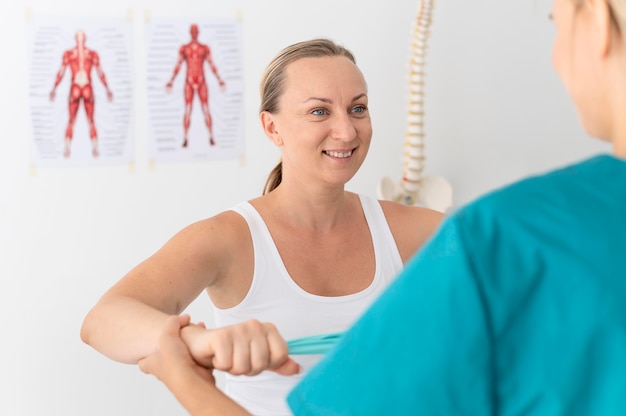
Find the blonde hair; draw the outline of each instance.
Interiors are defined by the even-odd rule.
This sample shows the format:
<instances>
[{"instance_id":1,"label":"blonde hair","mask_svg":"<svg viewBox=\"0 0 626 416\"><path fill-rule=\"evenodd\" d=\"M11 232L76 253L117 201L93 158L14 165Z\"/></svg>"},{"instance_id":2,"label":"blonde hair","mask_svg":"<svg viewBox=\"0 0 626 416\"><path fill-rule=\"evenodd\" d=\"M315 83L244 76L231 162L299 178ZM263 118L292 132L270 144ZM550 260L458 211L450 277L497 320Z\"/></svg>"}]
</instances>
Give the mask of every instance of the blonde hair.
<instances>
[{"instance_id":1,"label":"blonde hair","mask_svg":"<svg viewBox=\"0 0 626 416\"><path fill-rule=\"evenodd\" d=\"M612 20L620 34L626 38L626 0L607 0L607 3L609 6L610 11ZM584 0L573 0L576 5L580 6Z\"/></svg>"},{"instance_id":2,"label":"blonde hair","mask_svg":"<svg viewBox=\"0 0 626 416\"><path fill-rule=\"evenodd\" d=\"M618 29L622 35L626 38L626 0L607 0L611 10L612 16Z\"/></svg>"},{"instance_id":3,"label":"blonde hair","mask_svg":"<svg viewBox=\"0 0 626 416\"><path fill-rule=\"evenodd\" d=\"M261 104L260 105L260 112L266 111L270 113L277 113L279 110L279 100L284 91L285 79L285 72L288 65L300 59L309 58L340 56L346 57L356 64L356 60L351 52L345 48L330 40L325 38L320 38L301 42L289 46L285 48L276 55L268 65L261 80L260 87ZM282 182L282 161L279 162L270 173L264 186L263 195L267 194L276 188Z\"/></svg>"}]
</instances>

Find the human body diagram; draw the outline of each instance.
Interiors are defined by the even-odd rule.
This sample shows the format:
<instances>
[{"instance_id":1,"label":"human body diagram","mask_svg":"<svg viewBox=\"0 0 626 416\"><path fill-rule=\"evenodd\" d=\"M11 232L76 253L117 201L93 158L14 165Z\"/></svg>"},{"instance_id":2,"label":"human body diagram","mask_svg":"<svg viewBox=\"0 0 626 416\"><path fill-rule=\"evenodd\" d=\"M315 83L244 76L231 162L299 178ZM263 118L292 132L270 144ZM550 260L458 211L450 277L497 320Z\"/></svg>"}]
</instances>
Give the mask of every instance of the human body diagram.
<instances>
[{"instance_id":1,"label":"human body diagram","mask_svg":"<svg viewBox=\"0 0 626 416\"><path fill-rule=\"evenodd\" d=\"M74 126L79 107L83 104L89 127L89 133L92 145L92 153L95 158L99 156L97 131L94 120L95 102L91 75L94 68L106 90L108 100L112 102L113 94L109 88L105 75L101 67L98 53L94 50L87 48L86 43L86 33L80 29L76 34L76 46L64 52L60 69L57 73L53 88L50 93L50 100L54 102L57 87L63 78L66 70L69 66L71 74L71 83L68 102L69 112L69 118L65 134L64 157L69 158L71 151L71 143L74 133Z\"/></svg>"},{"instance_id":2,"label":"human body diagram","mask_svg":"<svg viewBox=\"0 0 626 416\"><path fill-rule=\"evenodd\" d=\"M184 131L184 135L182 147L188 147L188 135L191 119L191 114L194 96L197 94L200 101L205 123L207 127L209 136L209 145L215 146L215 139L213 133L213 124L209 106L209 95L206 76L205 78L204 65L205 61L208 63L209 67L216 78L222 91L227 87L219 74L216 66L211 55L211 50L209 46L198 41L199 28L196 24L192 24L190 28L191 41L181 46L179 50L178 59L173 71L172 77L166 85L166 90L169 94L172 89L174 81L183 64L186 63L186 72L184 90L184 98L185 106L183 123Z\"/></svg>"}]
</instances>

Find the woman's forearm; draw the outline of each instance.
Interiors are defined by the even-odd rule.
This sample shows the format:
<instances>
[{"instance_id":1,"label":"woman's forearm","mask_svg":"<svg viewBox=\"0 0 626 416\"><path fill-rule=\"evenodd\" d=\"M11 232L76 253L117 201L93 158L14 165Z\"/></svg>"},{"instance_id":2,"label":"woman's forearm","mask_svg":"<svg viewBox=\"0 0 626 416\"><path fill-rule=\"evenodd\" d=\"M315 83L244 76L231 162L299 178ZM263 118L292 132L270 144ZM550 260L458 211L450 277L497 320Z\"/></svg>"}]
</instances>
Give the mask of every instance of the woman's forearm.
<instances>
[{"instance_id":1,"label":"woman's forearm","mask_svg":"<svg viewBox=\"0 0 626 416\"><path fill-rule=\"evenodd\" d=\"M82 325L80 335L84 342L111 359L121 362L135 364L140 359L154 352L164 322L169 315L153 308L131 297L119 296L109 296L105 295L92 309L85 318Z\"/></svg>"}]
</instances>

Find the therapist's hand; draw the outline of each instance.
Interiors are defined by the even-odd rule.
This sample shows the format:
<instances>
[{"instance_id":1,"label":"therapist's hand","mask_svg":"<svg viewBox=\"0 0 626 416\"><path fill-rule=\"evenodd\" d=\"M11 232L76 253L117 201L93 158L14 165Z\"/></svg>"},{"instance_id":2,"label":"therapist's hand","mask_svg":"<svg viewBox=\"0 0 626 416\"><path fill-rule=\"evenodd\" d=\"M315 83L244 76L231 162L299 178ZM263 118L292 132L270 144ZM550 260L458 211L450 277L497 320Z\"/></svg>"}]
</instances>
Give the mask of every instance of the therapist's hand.
<instances>
[{"instance_id":1,"label":"therapist's hand","mask_svg":"<svg viewBox=\"0 0 626 416\"><path fill-rule=\"evenodd\" d=\"M209 369L215 369L235 375L255 375L265 370L270 370L282 375L292 375L301 372L300 366L288 356L288 346L274 325L270 323L262 323L256 320L249 320L239 324L213 329L207 329L200 325L189 325L181 330L181 336L195 361Z\"/></svg>"},{"instance_id":2,"label":"therapist's hand","mask_svg":"<svg viewBox=\"0 0 626 416\"><path fill-rule=\"evenodd\" d=\"M187 346L181 337L181 328L194 328L207 330L201 325L189 326L190 319L188 315L179 316L172 316L166 320L155 352L139 361L139 367L143 372L154 375L166 385L191 416L252 416L244 408L225 395L216 385L211 369L198 364L193 358Z\"/></svg>"},{"instance_id":3,"label":"therapist's hand","mask_svg":"<svg viewBox=\"0 0 626 416\"><path fill-rule=\"evenodd\" d=\"M186 345L180 336L181 328L188 326L190 323L190 319L189 315L183 315L169 317L163 328L156 351L138 362L140 370L147 374L151 374L155 376L168 386L175 382L176 377L189 371L193 371L197 375L204 380L215 385L215 379L213 375L212 370L198 364L191 355Z\"/></svg>"}]
</instances>

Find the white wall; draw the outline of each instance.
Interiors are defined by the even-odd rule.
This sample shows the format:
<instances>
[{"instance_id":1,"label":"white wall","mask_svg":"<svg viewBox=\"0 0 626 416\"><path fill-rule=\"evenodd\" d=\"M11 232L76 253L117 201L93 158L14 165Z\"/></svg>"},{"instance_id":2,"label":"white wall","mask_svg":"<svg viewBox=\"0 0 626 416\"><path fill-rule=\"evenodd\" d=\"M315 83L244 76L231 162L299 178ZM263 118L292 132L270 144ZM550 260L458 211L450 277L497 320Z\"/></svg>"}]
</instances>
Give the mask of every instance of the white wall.
<instances>
[{"instance_id":1,"label":"white wall","mask_svg":"<svg viewBox=\"0 0 626 416\"><path fill-rule=\"evenodd\" d=\"M135 367L111 362L80 342L79 329L83 317L100 295L135 264L149 255L185 224L210 216L258 193L279 155L261 133L257 119L257 85L263 67L278 50L290 43L320 35L332 37L353 50L369 83L375 134L368 159L359 175L348 185L351 190L374 195L378 180L384 176L399 179L406 106L406 71L410 34L419 1L318 0L310 3L287 0L183 0L173 1L109 0L101 3L72 0L5 2L0 7L0 83L0 125L3 130L0 157L0 325L0 415L184 415L184 411L157 381L140 373ZM441 0L437 4L427 67L427 173L444 175L453 184L457 206L486 191L527 174L538 172L609 148L584 137L566 95L551 68L550 53L553 30L547 19L549 0ZM135 30L134 132L137 140L135 171L126 167L30 170L28 150L29 125L24 27L26 7L38 13L118 15L133 11ZM152 15L205 16L242 16L245 76L246 162L232 161L148 167L147 156L145 83L141 75L146 63L140 50L144 41L142 12L149 7ZM207 299L199 299L189 308L196 319L212 320Z\"/></svg>"}]
</instances>

